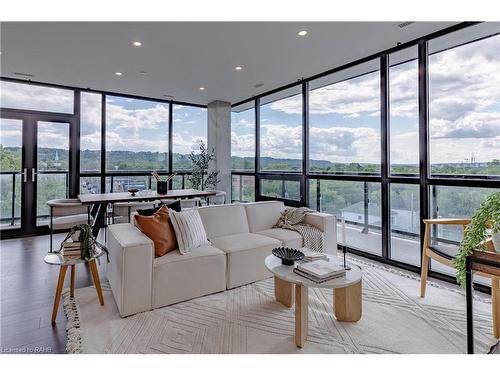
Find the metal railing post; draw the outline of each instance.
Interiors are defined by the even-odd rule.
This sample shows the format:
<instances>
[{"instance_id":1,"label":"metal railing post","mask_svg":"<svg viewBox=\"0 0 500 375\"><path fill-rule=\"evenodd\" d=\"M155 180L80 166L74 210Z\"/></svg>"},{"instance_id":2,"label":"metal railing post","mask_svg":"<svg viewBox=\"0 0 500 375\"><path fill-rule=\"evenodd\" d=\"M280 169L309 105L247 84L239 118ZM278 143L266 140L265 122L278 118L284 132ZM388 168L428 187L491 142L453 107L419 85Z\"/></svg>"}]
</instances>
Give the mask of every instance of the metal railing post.
<instances>
[{"instance_id":1,"label":"metal railing post","mask_svg":"<svg viewBox=\"0 0 500 375\"><path fill-rule=\"evenodd\" d=\"M239 175L239 200L240 202L243 201L243 190L242 192L243 186L243 175Z\"/></svg>"},{"instance_id":2,"label":"metal railing post","mask_svg":"<svg viewBox=\"0 0 500 375\"><path fill-rule=\"evenodd\" d=\"M13 178L12 189L12 199L11 206L12 204L11 211L11 216L12 214L11 221L11 226L14 226L15 224L15 206L16 190L15 185L16 175L14 171L12 174Z\"/></svg>"},{"instance_id":3,"label":"metal railing post","mask_svg":"<svg viewBox=\"0 0 500 375\"><path fill-rule=\"evenodd\" d=\"M369 232L369 205L368 184L365 180L364 185L364 226L361 232L365 234Z\"/></svg>"}]
</instances>

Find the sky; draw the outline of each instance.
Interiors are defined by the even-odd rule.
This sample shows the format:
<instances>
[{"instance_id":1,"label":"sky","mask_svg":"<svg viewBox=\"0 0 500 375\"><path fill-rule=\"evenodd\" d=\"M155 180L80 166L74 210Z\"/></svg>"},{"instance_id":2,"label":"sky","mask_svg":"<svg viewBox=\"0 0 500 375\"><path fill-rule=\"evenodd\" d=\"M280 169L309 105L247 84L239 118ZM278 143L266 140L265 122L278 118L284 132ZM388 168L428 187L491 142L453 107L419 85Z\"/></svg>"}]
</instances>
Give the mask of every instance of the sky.
<instances>
[{"instance_id":1,"label":"sky","mask_svg":"<svg viewBox=\"0 0 500 375\"><path fill-rule=\"evenodd\" d=\"M492 37L429 56L430 134L431 163L460 162L470 158L473 151L476 161L489 161L500 156L500 35ZM338 162L380 163L379 73L375 72L310 91L310 158ZM155 151L168 152L168 106L163 103L107 96L107 150ZM418 125L417 68L415 60L390 68L390 84L391 160L395 163L418 163ZM301 158L301 95L296 95L261 106L261 155L282 158ZM72 112L73 94L71 90L24 85L1 81L1 106L48 110L60 112ZM207 109L174 105L174 152L186 154L195 149L197 140L206 139ZM82 130L81 149L100 149L100 94L82 93ZM232 155L253 156L255 147L253 109L232 116ZM20 127L2 121L1 143L6 146L19 145ZM47 128L43 135L53 147L68 148L67 137L53 126Z\"/></svg>"},{"instance_id":2,"label":"sky","mask_svg":"<svg viewBox=\"0 0 500 375\"><path fill-rule=\"evenodd\" d=\"M431 163L462 162L474 153L476 161L490 161L495 158L500 158L500 34L493 37L435 54L429 57L430 131L430 143ZM310 154L312 159L327 160L334 162L380 163L380 150L379 73L375 72L310 91ZM391 159L393 163L418 163L418 72L416 62L412 61L391 67L390 86ZM282 158L301 158L301 96L297 95L261 106L261 155ZM233 116L232 137L232 155L248 156L254 147L251 141L249 125L254 121L243 115Z\"/></svg>"}]
</instances>

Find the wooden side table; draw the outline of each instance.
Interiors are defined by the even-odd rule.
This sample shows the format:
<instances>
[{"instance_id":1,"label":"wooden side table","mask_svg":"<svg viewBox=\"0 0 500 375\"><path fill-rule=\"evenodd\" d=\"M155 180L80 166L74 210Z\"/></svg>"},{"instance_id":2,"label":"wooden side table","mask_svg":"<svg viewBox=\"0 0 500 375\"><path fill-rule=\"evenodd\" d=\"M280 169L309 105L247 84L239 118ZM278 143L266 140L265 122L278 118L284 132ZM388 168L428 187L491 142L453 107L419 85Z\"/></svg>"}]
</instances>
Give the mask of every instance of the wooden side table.
<instances>
[{"instance_id":1,"label":"wooden side table","mask_svg":"<svg viewBox=\"0 0 500 375\"><path fill-rule=\"evenodd\" d=\"M91 259L87 261L77 258L72 258L64 257L58 253L50 253L46 255L44 259L45 263L52 265L60 266L60 267L54 302L52 313L52 323L54 324L56 320L60 301L64 284L67 269L69 266L71 270L70 281L70 296L74 298L74 290L76 266L77 264L88 263L96 289L100 305L103 306L104 302L96 260L104 254L104 252L100 251Z\"/></svg>"}]
</instances>

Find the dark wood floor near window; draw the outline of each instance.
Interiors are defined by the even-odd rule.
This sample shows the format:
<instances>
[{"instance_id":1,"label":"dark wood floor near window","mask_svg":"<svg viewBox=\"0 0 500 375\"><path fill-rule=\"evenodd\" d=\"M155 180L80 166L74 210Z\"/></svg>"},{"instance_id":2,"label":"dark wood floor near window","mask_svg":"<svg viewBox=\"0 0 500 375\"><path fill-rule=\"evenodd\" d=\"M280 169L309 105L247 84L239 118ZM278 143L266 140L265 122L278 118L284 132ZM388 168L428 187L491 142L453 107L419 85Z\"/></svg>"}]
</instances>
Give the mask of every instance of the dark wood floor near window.
<instances>
[{"instance_id":1,"label":"dark wood floor near window","mask_svg":"<svg viewBox=\"0 0 500 375\"><path fill-rule=\"evenodd\" d=\"M51 353L65 353L66 341L66 334L65 330L66 320L62 308L61 302L56 323L51 325L51 315L59 267L45 264L43 259L48 250L49 240L48 236L33 237L0 241L0 286L1 290L0 301L0 353L24 353L28 352ZM80 288L93 284L90 270L85 264L79 264L76 269L75 287ZM99 267L100 276L104 276L104 258ZM64 234L55 235L54 243L60 243ZM66 287L69 286L69 275L66 274Z\"/></svg>"}]
</instances>

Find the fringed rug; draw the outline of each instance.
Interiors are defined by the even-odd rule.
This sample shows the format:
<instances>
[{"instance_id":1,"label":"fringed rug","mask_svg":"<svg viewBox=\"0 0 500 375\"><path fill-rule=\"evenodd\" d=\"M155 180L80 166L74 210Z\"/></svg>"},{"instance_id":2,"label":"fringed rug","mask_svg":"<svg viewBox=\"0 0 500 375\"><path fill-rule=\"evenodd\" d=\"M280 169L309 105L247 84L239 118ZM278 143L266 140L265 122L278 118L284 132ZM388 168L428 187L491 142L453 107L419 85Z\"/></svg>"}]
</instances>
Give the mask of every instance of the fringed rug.
<instances>
[{"instance_id":1,"label":"fringed rug","mask_svg":"<svg viewBox=\"0 0 500 375\"><path fill-rule=\"evenodd\" d=\"M462 292L433 283L428 283L426 299L419 298L419 279L411 274L357 260L352 260L363 268L363 312L361 320L356 323L344 323L336 321L333 314L333 295L331 290L311 288L309 294L309 333L303 350L294 345L294 308L288 309L275 301L273 279L268 279L238 288L128 317L120 318L109 286L104 282L105 306L99 306L94 287L76 289L74 300L65 294L64 308L68 321L68 352L73 353L303 353L466 353L465 297ZM475 298L474 304L475 328L475 348L477 353L487 353L497 341L492 334L491 307L488 298Z\"/></svg>"}]
</instances>

